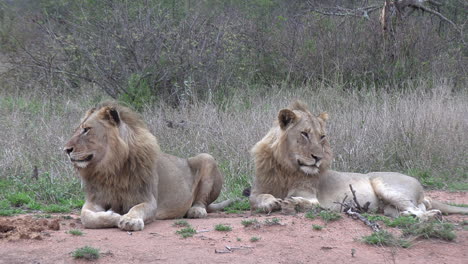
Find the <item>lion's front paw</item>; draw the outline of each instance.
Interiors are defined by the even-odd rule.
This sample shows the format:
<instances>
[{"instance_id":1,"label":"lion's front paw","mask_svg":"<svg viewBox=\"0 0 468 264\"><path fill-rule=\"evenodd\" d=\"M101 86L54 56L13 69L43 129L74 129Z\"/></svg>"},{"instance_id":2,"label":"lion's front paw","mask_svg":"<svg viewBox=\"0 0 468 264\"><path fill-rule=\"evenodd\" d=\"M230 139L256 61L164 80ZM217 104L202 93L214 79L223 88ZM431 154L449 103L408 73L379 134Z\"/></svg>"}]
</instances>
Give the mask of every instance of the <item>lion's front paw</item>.
<instances>
[{"instance_id":1,"label":"lion's front paw","mask_svg":"<svg viewBox=\"0 0 468 264\"><path fill-rule=\"evenodd\" d=\"M207 212L205 208L201 207L192 207L188 210L187 214L187 218L203 218L207 217Z\"/></svg>"},{"instance_id":2,"label":"lion's front paw","mask_svg":"<svg viewBox=\"0 0 468 264\"><path fill-rule=\"evenodd\" d=\"M282 213L287 215L291 215L296 213L296 208L297 202L292 198L286 198L288 199L283 200L281 204L281 211Z\"/></svg>"},{"instance_id":3,"label":"lion's front paw","mask_svg":"<svg viewBox=\"0 0 468 264\"><path fill-rule=\"evenodd\" d=\"M143 230L144 226L144 222L143 219L139 218L133 218L125 215L123 216L122 216L119 222L118 226L121 230L130 231L138 231Z\"/></svg>"},{"instance_id":4,"label":"lion's front paw","mask_svg":"<svg viewBox=\"0 0 468 264\"><path fill-rule=\"evenodd\" d=\"M269 213L273 211L281 209L282 199L274 198L263 202L256 208L266 213Z\"/></svg>"}]
</instances>

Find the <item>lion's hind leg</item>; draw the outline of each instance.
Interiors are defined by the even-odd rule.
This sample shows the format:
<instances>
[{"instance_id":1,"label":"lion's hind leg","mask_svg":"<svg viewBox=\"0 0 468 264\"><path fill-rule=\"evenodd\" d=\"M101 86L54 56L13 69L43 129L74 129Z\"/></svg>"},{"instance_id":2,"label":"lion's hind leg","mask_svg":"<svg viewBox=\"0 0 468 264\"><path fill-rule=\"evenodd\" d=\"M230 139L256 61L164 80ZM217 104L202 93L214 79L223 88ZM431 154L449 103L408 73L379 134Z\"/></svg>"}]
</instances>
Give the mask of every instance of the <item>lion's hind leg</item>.
<instances>
[{"instance_id":1,"label":"lion's hind leg","mask_svg":"<svg viewBox=\"0 0 468 264\"><path fill-rule=\"evenodd\" d=\"M191 206L186 215L189 218L202 218L206 217L208 212L212 210L221 209L225 206L229 205L229 202L220 206L208 206L217 199L221 191L221 188L224 180L222 175L219 170L216 162L212 156L208 154L200 154L192 158L189 158L189 163L193 171L195 171L194 180L194 201Z\"/></svg>"},{"instance_id":2,"label":"lion's hind leg","mask_svg":"<svg viewBox=\"0 0 468 264\"><path fill-rule=\"evenodd\" d=\"M428 210L427 211L422 199L422 186L420 190L419 182L415 182L418 184L412 186L412 182L407 183L404 185L397 185L393 186L381 178L377 177L371 179L371 183L375 193L383 202L385 204L384 209L384 214L393 217L397 217L400 215L411 215L417 217L422 221L426 221L440 215L440 210Z\"/></svg>"}]
</instances>

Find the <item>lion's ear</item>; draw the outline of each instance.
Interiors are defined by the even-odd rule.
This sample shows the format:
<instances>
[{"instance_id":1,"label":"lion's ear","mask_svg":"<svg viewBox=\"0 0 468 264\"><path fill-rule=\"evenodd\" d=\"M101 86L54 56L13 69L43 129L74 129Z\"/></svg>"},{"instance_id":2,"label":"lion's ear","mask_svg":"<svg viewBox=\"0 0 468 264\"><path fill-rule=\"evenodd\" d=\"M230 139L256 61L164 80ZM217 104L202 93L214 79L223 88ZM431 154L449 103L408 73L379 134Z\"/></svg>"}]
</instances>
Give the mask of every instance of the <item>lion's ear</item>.
<instances>
[{"instance_id":1,"label":"lion's ear","mask_svg":"<svg viewBox=\"0 0 468 264\"><path fill-rule=\"evenodd\" d=\"M115 108L111 107L105 107L105 108L101 110L102 116L104 120L108 120L111 124L116 125L118 125L120 122L120 117L118 112Z\"/></svg>"},{"instance_id":2,"label":"lion's ear","mask_svg":"<svg viewBox=\"0 0 468 264\"><path fill-rule=\"evenodd\" d=\"M285 129L297 119L297 117L295 113L289 109L281 109L278 115L278 121L281 128L281 129Z\"/></svg>"},{"instance_id":3,"label":"lion's ear","mask_svg":"<svg viewBox=\"0 0 468 264\"><path fill-rule=\"evenodd\" d=\"M326 121L330 118L329 117L328 113L324 112L323 112L317 116L319 117L317 118L323 119L321 120Z\"/></svg>"}]
</instances>

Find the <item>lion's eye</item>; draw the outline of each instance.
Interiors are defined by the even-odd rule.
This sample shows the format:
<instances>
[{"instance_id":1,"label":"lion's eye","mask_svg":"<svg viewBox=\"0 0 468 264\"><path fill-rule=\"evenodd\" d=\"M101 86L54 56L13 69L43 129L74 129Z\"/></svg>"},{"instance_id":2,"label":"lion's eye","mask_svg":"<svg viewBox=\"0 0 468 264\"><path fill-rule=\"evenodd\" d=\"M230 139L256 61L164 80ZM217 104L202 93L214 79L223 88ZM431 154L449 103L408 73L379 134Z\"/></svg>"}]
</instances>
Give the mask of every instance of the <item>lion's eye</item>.
<instances>
[{"instance_id":1,"label":"lion's eye","mask_svg":"<svg viewBox=\"0 0 468 264\"><path fill-rule=\"evenodd\" d=\"M309 136L307 132L301 132L301 134L304 138L309 139Z\"/></svg>"},{"instance_id":2,"label":"lion's eye","mask_svg":"<svg viewBox=\"0 0 468 264\"><path fill-rule=\"evenodd\" d=\"M320 138L320 140L324 140L326 137L326 135L321 135Z\"/></svg>"},{"instance_id":3,"label":"lion's eye","mask_svg":"<svg viewBox=\"0 0 468 264\"><path fill-rule=\"evenodd\" d=\"M91 128L89 127L85 127L84 129L83 127L83 130L82 134L87 134Z\"/></svg>"}]
</instances>

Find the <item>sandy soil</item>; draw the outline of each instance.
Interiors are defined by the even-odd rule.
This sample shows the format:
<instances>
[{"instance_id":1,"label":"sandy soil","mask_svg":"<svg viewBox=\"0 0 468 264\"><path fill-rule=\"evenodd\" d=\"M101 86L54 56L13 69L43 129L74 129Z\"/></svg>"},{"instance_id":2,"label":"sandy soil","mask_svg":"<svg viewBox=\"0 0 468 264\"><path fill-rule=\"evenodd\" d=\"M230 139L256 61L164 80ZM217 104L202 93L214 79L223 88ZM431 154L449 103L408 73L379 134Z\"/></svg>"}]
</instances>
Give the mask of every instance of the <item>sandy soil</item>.
<instances>
[{"instance_id":1,"label":"sandy soil","mask_svg":"<svg viewBox=\"0 0 468 264\"><path fill-rule=\"evenodd\" d=\"M185 239L174 233L181 227L172 226L176 220L157 221L148 225L140 232L126 232L115 229L92 230L83 228L77 215L72 215L72 219L65 219L63 215L55 215L50 219L39 218L29 215L10 217L0 217L0 263L88 263L83 260L74 260L70 253L79 247L88 246L100 248L101 256L96 263L286 263L451 263L468 263L468 231L459 225L460 221L468 220L468 216L455 215L443 217L457 225L457 239L453 243L435 239L414 241L410 249L370 246L356 240L363 236L371 234L371 230L362 223L344 216L341 220L326 224L320 219L310 220L299 214L295 216L285 216L278 213L268 216L246 212L242 214L228 214L222 213L212 214L206 219L186 219L199 232L192 237ZM468 204L468 192L446 193L432 190L428 195L439 200ZM259 228L245 227L240 222L246 219L256 219L261 223L274 217L279 218L281 225L263 225ZM232 226L232 231L226 232L214 231L214 225L224 224ZM67 232L71 229L80 229L85 233L81 236L73 236ZM326 227L319 231L312 229L312 223ZM250 242L251 237L261 238L258 242Z\"/></svg>"}]
</instances>

